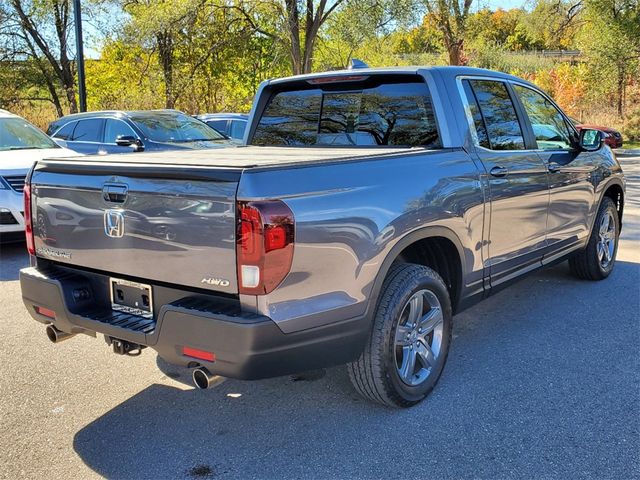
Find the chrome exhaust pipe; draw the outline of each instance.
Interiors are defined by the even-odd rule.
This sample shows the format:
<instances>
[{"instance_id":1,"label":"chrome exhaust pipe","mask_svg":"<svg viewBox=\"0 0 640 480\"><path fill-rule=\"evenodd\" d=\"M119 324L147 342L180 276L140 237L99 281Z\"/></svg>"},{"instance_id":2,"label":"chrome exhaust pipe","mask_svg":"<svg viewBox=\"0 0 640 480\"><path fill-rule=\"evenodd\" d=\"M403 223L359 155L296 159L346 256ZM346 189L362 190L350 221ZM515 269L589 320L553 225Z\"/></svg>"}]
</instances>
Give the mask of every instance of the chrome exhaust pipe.
<instances>
[{"instance_id":1,"label":"chrome exhaust pipe","mask_svg":"<svg viewBox=\"0 0 640 480\"><path fill-rule=\"evenodd\" d=\"M204 389L211 388L223 382L225 378L211 373L204 367L198 367L193 370L192 377L195 386L199 389Z\"/></svg>"},{"instance_id":2,"label":"chrome exhaust pipe","mask_svg":"<svg viewBox=\"0 0 640 480\"><path fill-rule=\"evenodd\" d=\"M46 328L46 334L50 341L54 343L58 343L71 338L76 334L67 333L60 330L53 325L48 325Z\"/></svg>"}]
</instances>

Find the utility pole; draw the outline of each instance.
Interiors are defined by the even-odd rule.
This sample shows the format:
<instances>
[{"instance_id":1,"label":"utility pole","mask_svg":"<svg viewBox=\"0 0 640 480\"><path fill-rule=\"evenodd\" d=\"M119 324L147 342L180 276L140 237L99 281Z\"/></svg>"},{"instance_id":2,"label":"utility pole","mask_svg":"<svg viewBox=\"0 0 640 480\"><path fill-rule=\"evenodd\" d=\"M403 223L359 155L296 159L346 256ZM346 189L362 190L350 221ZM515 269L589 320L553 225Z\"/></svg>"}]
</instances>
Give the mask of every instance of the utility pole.
<instances>
[{"instance_id":1,"label":"utility pole","mask_svg":"<svg viewBox=\"0 0 640 480\"><path fill-rule=\"evenodd\" d=\"M75 29L76 47L76 61L78 80L79 104L80 102L79 108L81 112L86 112L87 108L85 79L84 58L81 11L80 0L73 0L74 10Z\"/></svg>"}]
</instances>

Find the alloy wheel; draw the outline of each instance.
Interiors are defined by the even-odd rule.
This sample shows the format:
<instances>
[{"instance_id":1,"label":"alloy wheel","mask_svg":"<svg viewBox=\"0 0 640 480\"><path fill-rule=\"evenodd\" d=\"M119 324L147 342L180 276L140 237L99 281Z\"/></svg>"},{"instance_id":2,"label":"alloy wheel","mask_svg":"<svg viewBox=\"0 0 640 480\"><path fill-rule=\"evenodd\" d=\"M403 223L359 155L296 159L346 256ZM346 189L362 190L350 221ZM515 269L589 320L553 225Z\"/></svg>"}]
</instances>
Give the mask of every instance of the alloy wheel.
<instances>
[{"instance_id":1,"label":"alloy wheel","mask_svg":"<svg viewBox=\"0 0 640 480\"><path fill-rule=\"evenodd\" d=\"M417 386L424 382L430 375L438 361L442 345L444 320L441 305L436 295L429 290L423 289L413 294L404 306L396 329L395 340L395 352L396 366L401 380L409 386Z\"/></svg>"},{"instance_id":2,"label":"alloy wheel","mask_svg":"<svg viewBox=\"0 0 640 480\"><path fill-rule=\"evenodd\" d=\"M616 224L611 212L610 211L606 211L602 218L598 232L598 239L596 247L598 259L602 268L605 269L612 263L615 250L616 240Z\"/></svg>"}]
</instances>

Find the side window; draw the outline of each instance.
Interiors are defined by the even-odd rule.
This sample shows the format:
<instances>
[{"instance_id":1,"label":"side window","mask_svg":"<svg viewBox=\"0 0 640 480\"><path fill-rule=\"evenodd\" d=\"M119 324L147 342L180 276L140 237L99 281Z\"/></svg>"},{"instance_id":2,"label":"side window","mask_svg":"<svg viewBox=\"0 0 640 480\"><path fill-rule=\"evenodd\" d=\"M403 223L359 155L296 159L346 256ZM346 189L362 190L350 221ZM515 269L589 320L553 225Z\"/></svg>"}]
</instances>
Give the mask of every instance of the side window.
<instances>
[{"instance_id":1,"label":"side window","mask_svg":"<svg viewBox=\"0 0 640 480\"><path fill-rule=\"evenodd\" d=\"M131 136L138 137L128 124L121 120L107 119L105 127L104 143L115 144L118 137L127 136Z\"/></svg>"},{"instance_id":2,"label":"side window","mask_svg":"<svg viewBox=\"0 0 640 480\"><path fill-rule=\"evenodd\" d=\"M74 131L73 137L73 141L88 142L102 142L102 131L104 120L102 119L88 119L79 121Z\"/></svg>"},{"instance_id":3,"label":"side window","mask_svg":"<svg viewBox=\"0 0 640 480\"><path fill-rule=\"evenodd\" d=\"M54 133L53 137L63 140L69 140L72 138L74 129L78 122L70 122L65 125L58 131Z\"/></svg>"},{"instance_id":4,"label":"side window","mask_svg":"<svg viewBox=\"0 0 640 480\"><path fill-rule=\"evenodd\" d=\"M241 139L243 138L245 129L247 122L242 120L233 120L231 123L230 135L232 138Z\"/></svg>"},{"instance_id":5,"label":"side window","mask_svg":"<svg viewBox=\"0 0 640 480\"><path fill-rule=\"evenodd\" d=\"M476 132L478 143L479 145L488 149L491 148L484 122L477 100L468 80L463 80L463 87L469 103L469 109L472 117Z\"/></svg>"},{"instance_id":6,"label":"side window","mask_svg":"<svg viewBox=\"0 0 640 480\"><path fill-rule=\"evenodd\" d=\"M221 133L227 135L228 133L227 129L227 125L228 121L226 120L210 120L206 122L207 124L208 125L216 130Z\"/></svg>"},{"instance_id":7,"label":"side window","mask_svg":"<svg viewBox=\"0 0 640 480\"><path fill-rule=\"evenodd\" d=\"M538 148L545 150L572 150L571 134L562 115L551 102L542 95L532 89L517 85L512 85L520 99L528 116L537 142Z\"/></svg>"},{"instance_id":8,"label":"side window","mask_svg":"<svg viewBox=\"0 0 640 480\"><path fill-rule=\"evenodd\" d=\"M524 149L524 139L514 106L505 83L501 81L481 80L472 80L470 83L481 113L491 150L517 150Z\"/></svg>"}]
</instances>

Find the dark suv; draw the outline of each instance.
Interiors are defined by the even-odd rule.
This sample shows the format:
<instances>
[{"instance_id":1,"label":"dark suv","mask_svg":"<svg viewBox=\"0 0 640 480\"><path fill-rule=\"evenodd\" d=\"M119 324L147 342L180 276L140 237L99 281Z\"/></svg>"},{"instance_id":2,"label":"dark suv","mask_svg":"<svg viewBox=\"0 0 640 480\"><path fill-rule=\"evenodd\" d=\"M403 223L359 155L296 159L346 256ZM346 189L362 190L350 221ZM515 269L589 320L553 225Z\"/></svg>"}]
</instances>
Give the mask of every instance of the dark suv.
<instances>
[{"instance_id":1,"label":"dark suv","mask_svg":"<svg viewBox=\"0 0 640 480\"><path fill-rule=\"evenodd\" d=\"M51 123L46 132L61 145L78 152L86 154L126 153L133 152L184 149L197 149L216 148L231 145L226 137L204 123L179 111L171 110L157 110L153 111L106 111L90 112L65 116Z\"/></svg>"}]
</instances>

